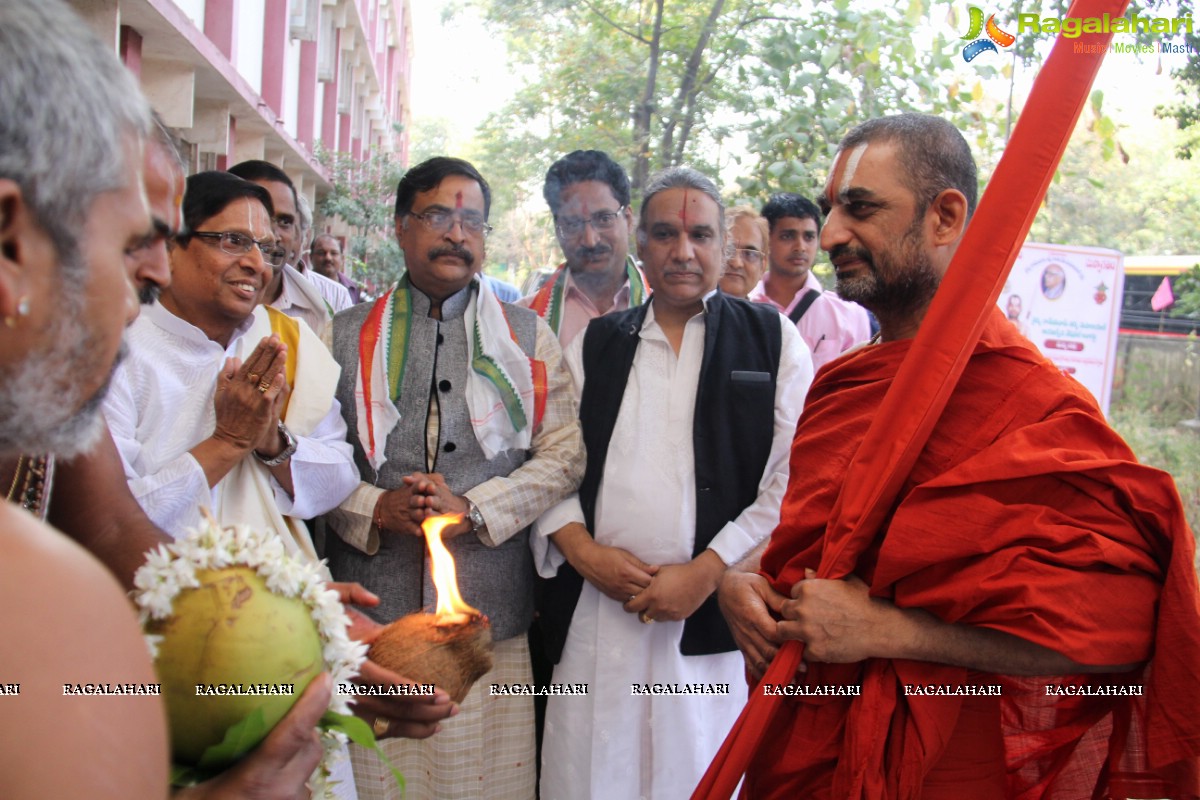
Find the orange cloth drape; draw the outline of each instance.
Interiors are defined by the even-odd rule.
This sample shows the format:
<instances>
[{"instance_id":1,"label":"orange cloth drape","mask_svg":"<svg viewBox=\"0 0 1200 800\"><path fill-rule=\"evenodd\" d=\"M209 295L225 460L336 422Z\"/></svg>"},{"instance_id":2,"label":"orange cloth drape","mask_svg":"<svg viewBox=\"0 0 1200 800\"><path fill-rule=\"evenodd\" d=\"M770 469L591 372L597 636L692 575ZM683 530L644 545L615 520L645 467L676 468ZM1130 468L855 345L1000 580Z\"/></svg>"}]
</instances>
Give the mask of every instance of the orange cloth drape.
<instances>
[{"instance_id":1,"label":"orange cloth drape","mask_svg":"<svg viewBox=\"0 0 1200 800\"><path fill-rule=\"evenodd\" d=\"M873 539L852 570L879 595L902 607L923 608L939 618L1008 632L1090 665L1153 662L1149 674L1056 678L1076 682L1147 686L1136 706L1129 697L1047 697L1043 681L1003 678L1003 703L1010 780L1005 797L1090 796L1106 754L1107 734L1084 737L1115 708L1128 708L1160 740L1149 744L1149 761L1156 767L1185 758L1200 746L1200 723L1184 709L1200 710L1200 684L1191 673L1200 662L1200 627L1192 540L1170 475L1139 465L1126 445L1110 430L1086 389L1054 368L994 309L962 377L884 522L886 536ZM862 696L782 700L751 763L746 784L748 797L918 797L923 776L937 760L957 722L959 698L904 696L905 684L959 685L970 682L966 670L931 663L875 660L849 665L810 664L806 680L813 685L862 684ZM762 568L782 593L828 557L827 516L846 468L913 343L902 341L859 350L830 365L814 384L794 443L788 492ZM1155 633L1166 644L1155 653Z\"/></svg>"}]
</instances>

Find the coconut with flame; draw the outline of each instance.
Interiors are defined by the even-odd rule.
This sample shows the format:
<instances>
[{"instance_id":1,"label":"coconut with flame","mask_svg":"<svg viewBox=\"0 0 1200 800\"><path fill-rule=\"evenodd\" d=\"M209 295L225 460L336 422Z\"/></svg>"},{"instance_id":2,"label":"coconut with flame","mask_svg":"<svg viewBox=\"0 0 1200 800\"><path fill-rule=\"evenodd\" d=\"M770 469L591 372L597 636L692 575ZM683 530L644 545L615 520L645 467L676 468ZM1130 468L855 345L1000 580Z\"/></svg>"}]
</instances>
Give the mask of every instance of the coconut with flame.
<instances>
[{"instance_id":1,"label":"coconut with flame","mask_svg":"<svg viewBox=\"0 0 1200 800\"><path fill-rule=\"evenodd\" d=\"M373 661L420 684L435 684L445 690L454 702L462 702L476 680L492 668L492 642L488 618L466 603L459 594L454 560L442 541L443 528L461 521L461 515L442 515L426 519L422 524L431 557L433 578L438 597L436 613L414 613L398 619L383 630L371 647L368 657Z\"/></svg>"}]
</instances>

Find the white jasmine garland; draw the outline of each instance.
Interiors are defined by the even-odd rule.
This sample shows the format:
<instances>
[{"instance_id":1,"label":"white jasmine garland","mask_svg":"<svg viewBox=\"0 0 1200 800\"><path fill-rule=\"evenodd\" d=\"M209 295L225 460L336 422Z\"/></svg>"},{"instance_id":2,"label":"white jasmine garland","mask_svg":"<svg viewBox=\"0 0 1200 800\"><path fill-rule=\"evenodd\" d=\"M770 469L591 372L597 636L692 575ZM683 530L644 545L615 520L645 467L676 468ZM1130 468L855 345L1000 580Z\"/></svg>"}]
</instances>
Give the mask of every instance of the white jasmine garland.
<instances>
[{"instance_id":1,"label":"white jasmine garland","mask_svg":"<svg viewBox=\"0 0 1200 800\"><path fill-rule=\"evenodd\" d=\"M301 562L287 553L277 535L256 531L245 525L221 527L206 513L206 521L173 543L159 546L149 553L144 564L135 574L133 595L143 627L152 620L166 619L173 614L173 602L182 590L199 587L196 571L239 566L251 568L262 578L269 591L278 596L298 599L308 606L321 640L324 670L330 673L334 687L356 676L365 659L368 645L350 640L347 632L350 622L337 592L328 588L321 569L323 562ZM347 737L340 732L325 730L321 736L325 754L310 782L314 798L333 798L332 789L327 780L336 759L341 757ZM328 708L339 714L350 715L350 697L334 690ZM143 633L152 657L156 657L161 636Z\"/></svg>"}]
</instances>

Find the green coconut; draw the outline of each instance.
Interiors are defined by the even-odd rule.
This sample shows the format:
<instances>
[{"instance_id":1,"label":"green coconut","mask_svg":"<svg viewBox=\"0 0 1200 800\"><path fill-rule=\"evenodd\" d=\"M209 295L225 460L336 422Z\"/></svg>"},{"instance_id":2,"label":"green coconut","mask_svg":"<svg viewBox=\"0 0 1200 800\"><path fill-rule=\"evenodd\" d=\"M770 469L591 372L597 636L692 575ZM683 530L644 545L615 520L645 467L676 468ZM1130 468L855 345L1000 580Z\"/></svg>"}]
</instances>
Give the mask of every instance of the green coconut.
<instances>
[{"instance_id":1,"label":"green coconut","mask_svg":"<svg viewBox=\"0 0 1200 800\"><path fill-rule=\"evenodd\" d=\"M274 595L254 570L243 565L216 570L197 570L200 587L182 590L174 600L172 617L147 624L147 632L162 636L155 665L168 711L172 750L176 764L197 765L208 748L222 742L228 729L261 708L265 724L257 735L246 740L238 752L245 752L257 745L294 704L310 681L323 671L322 641L308 606L302 600ZM294 686L293 694L232 695L212 696L204 694L210 686L275 687L287 684ZM237 759L228 759L204 765L219 770Z\"/></svg>"}]
</instances>

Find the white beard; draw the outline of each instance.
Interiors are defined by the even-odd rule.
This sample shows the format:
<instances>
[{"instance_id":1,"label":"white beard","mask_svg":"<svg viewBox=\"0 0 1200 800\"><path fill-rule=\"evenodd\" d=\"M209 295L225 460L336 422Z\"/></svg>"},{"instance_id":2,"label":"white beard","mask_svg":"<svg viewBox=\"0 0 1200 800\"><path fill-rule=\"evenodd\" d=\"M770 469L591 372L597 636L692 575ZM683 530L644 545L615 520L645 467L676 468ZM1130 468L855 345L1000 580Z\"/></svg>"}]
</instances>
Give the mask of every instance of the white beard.
<instances>
[{"instance_id":1,"label":"white beard","mask_svg":"<svg viewBox=\"0 0 1200 800\"><path fill-rule=\"evenodd\" d=\"M63 307L48 333L49 351L33 352L17 364L0 372L0 453L7 455L52 453L65 459L89 451L94 445L105 427L100 406L109 385L108 378L92 398L83 398L77 375L90 373L95 367L94 337L82 322L88 300L86 290L75 276L82 270L62 269L63 285L69 287L62 293Z\"/></svg>"}]
</instances>

